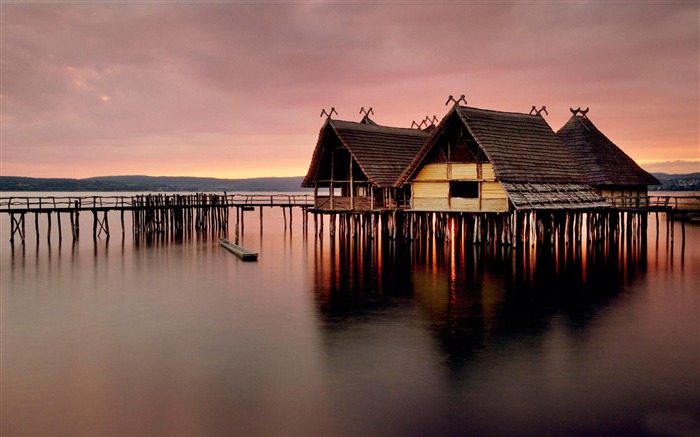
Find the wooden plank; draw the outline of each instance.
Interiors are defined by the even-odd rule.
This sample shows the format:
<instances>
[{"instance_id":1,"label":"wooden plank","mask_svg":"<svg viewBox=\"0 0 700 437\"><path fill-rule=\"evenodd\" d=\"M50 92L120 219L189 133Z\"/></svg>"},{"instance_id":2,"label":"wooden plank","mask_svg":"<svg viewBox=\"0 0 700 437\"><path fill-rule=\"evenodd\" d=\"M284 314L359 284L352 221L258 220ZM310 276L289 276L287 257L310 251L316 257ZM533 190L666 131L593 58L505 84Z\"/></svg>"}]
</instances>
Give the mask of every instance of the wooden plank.
<instances>
[{"instance_id":1,"label":"wooden plank","mask_svg":"<svg viewBox=\"0 0 700 437\"><path fill-rule=\"evenodd\" d=\"M443 198L446 202L449 195L449 182L414 182L412 185L412 196L415 198Z\"/></svg>"},{"instance_id":2,"label":"wooden plank","mask_svg":"<svg viewBox=\"0 0 700 437\"><path fill-rule=\"evenodd\" d=\"M483 163L481 164L482 168L482 179L485 180L495 180L496 178L495 173L493 169L493 165L490 163Z\"/></svg>"},{"instance_id":3,"label":"wooden plank","mask_svg":"<svg viewBox=\"0 0 700 437\"><path fill-rule=\"evenodd\" d=\"M414 180L418 181L423 180L447 180L448 174L447 168L447 164L441 163L443 164L428 164L423 167L419 173L415 176Z\"/></svg>"},{"instance_id":4,"label":"wooden plank","mask_svg":"<svg viewBox=\"0 0 700 437\"><path fill-rule=\"evenodd\" d=\"M481 191L483 199L507 199L507 194L500 183L501 182L481 182Z\"/></svg>"},{"instance_id":5,"label":"wooden plank","mask_svg":"<svg viewBox=\"0 0 700 437\"><path fill-rule=\"evenodd\" d=\"M412 200L412 209L416 211L449 211L449 206L447 197L443 198L419 198L414 197Z\"/></svg>"},{"instance_id":6,"label":"wooden plank","mask_svg":"<svg viewBox=\"0 0 700 437\"><path fill-rule=\"evenodd\" d=\"M465 164L455 163L451 164L452 168L451 175L451 179L458 180L477 180L477 167L476 163Z\"/></svg>"},{"instance_id":7,"label":"wooden plank","mask_svg":"<svg viewBox=\"0 0 700 437\"><path fill-rule=\"evenodd\" d=\"M485 212L503 212L508 211L508 199L489 199L483 198L482 203L481 210Z\"/></svg>"},{"instance_id":8,"label":"wooden plank","mask_svg":"<svg viewBox=\"0 0 700 437\"><path fill-rule=\"evenodd\" d=\"M249 250L241 246L235 244L224 238L219 238L219 244L226 249L237 256L244 261L257 261L258 257L258 253Z\"/></svg>"},{"instance_id":9,"label":"wooden plank","mask_svg":"<svg viewBox=\"0 0 700 437\"><path fill-rule=\"evenodd\" d=\"M479 211L479 198L463 198L453 197L451 200L451 211Z\"/></svg>"}]
</instances>

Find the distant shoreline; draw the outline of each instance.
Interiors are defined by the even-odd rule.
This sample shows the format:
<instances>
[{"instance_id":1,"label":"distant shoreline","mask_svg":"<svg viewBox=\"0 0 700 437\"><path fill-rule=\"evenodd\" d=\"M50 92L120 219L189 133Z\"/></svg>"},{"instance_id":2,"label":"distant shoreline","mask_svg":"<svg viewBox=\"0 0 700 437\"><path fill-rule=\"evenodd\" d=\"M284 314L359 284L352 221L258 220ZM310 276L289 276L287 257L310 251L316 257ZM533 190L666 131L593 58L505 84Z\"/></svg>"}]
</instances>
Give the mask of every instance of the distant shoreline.
<instances>
[{"instance_id":1,"label":"distant shoreline","mask_svg":"<svg viewBox=\"0 0 700 437\"><path fill-rule=\"evenodd\" d=\"M235 192L239 191L286 192L296 191L305 192L310 190L301 188L303 176L283 177L269 177L238 179L227 179L196 177L173 177L167 176L159 177L134 175L132 176L106 176L81 179L61 178L36 178L12 176L0 176L0 191L9 192L39 191L44 192L60 191L111 192L129 191L138 192Z\"/></svg>"},{"instance_id":2,"label":"distant shoreline","mask_svg":"<svg viewBox=\"0 0 700 437\"><path fill-rule=\"evenodd\" d=\"M243 179L228 179L197 177L187 177L127 175L125 176L104 176L80 179L62 178L36 178L16 176L0 176L0 192L25 192L29 191L46 192L64 191L81 192L219 192L310 192L310 189L300 188L304 176L247 178ZM700 172L696 173L682 174L651 173L663 184L649 187L649 191L700 191Z\"/></svg>"}]
</instances>

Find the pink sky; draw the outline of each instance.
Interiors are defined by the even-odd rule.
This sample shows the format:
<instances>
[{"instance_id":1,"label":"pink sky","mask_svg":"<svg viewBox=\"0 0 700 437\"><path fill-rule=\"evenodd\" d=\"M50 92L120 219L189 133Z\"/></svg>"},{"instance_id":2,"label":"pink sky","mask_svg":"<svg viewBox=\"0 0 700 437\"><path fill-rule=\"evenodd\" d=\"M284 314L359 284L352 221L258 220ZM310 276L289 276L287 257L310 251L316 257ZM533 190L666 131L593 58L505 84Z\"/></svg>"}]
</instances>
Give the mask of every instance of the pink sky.
<instances>
[{"instance_id":1,"label":"pink sky","mask_svg":"<svg viewBox=\"0 0 700 437\"><path fill-rule=\"evenodd\" d=\"M528 112L532 105L547 105L549 123L555 131L570 117L569 107L590 107L589 117L607 136L649 171L684 173L700 171L700 6L699 2L434 2L205 2L94 2L35 3L1 2L2 90L1 175L40 177L83 177L126 174L207 176L227 178L305 175L322 121L320 111L335 106L339 119L360 120L359 108L372 106L379 124L409 127L412 121L447 113L446 96L466 94L469 106L506 111Z\"/></svg>"}]
</instances>

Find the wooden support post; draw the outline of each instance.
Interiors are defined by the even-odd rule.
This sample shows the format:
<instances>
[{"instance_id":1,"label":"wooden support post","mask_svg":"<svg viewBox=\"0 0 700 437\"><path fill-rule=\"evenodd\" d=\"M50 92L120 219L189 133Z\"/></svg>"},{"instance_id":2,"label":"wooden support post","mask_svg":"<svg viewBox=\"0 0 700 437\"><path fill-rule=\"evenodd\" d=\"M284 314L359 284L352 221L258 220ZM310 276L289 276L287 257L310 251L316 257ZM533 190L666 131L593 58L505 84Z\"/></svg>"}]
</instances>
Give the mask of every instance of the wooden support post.
<instances>
[{"instance_id":1,"label":"wooden support post","mask_svg":"<svg viewBox=\"0 0 700 437\"><path fill-rule=\"evenodd\" d=\"M98 222L97 211L93 209L92 211L93 215L93 239L96 239L97 237L97 228Z\"/></svg>"},{"instance_id":2,"label":"wooden support post","mask_svg":"<svg viewBox=\"0 0 700 437\"><path fill-rule=\"evenodd\" d=\"M684 216L681 217L682 243L682 247L686 246L685 245L685 227L686 217Z\"/></svg>"},{"instance_id":3,"label":"wooden support post","mask_svg":"<svg viewBox=\"0 0 700 437\"><path fill-rule=\"evenodd\" d=\"M58 230L59 240L59 244L62 240L62 229L61 220L61 216L60 212L57 212Z\"/></svg>"},{"instance_id":4,"label":"wooden support post","mask_svg":"<svg viewBox=\"0 0 700 437\"><path fill-rule=\"evenodd\" d=\"M39 231L39 227L38 220L39 212L37 212L33 215L35 215L35 227L36 239L37 245L39 242L39 237L40 239Z\"/></svg>"},{"instance_id":5,"label":"wooden support post","mask_svg":"<svg viewBox=\"0 0 700 437\"><path fill-rule=\"evenodd\" d=\"M103 227L105 231L107 238L109 238L110 234L108 218L108 211L106 210L104 211L103 222Z\"/></svg>"},{"instance_id":6,"label":"wooden support post","mask_svg":"<svg viewBox=\"0 0 700 437\"><path fill-rule=\"evenodd\" d=\"M25 213L19 213L19 219L16 218L14 213L10 213L11 223L11 232L10 241L11 245L14 245L14 237L15 233L19 234L21 239L21 243L24 244L25 242Z\"/></svg>"},{"instance_id":7,"label":"wooden support post","mask_svg":"<svg viewBox=\"0 0 700 437\"><path fill-rule=\"evenodd\" d=\"M349 181L350 199L350 209L354 211L354 193L353 172L353 159L351 154L350 158L349 171L349 176L350 183Z\"/></svg>"},{"instance_id":8,"label":"wooden support post","mask_svg":"<svg viewBox=\"0 0 700 437\"><path fill-rule=\"evenodd\" d=\"M260 228L261 234L263 230L263 206L259 206L259 210Z\"/></svg>"},{"instance_id":9,"label":"wooden support post","mask_svg":"<svg viewBox=\"0 0 700 437\"><path fill-rule=\"evenodd\" d=\"M80 212L79 207L79 201L77 200L76 199L74 203L75 207L75 213L74 234L74 239L78 239L79 237L80 224L79 221Z\"/></svg>"},{"instance_id":10,"label":"wooden support post","mask_svg":"<svg viewBox=\"0 0 700 437\"><path fill-rule=\"evenodd\" d=\"M50 210L47 214L47 242L50 246L51 238L51 232L52 228L51 217L51 213Z\"/></svg>"}]
</instances>

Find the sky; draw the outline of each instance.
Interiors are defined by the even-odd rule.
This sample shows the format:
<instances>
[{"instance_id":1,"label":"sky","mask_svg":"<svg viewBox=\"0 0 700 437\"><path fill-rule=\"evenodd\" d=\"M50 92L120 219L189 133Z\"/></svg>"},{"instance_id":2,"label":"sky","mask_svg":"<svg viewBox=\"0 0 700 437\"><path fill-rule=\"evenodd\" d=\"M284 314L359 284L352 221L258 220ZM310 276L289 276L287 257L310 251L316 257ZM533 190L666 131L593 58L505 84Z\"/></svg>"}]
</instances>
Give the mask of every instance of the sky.
<instances>
[{"instance_id":1,"label":"sky","mask_svg":"<svg viewBox=\"0 0 700 437\"><path fill-rule=\"evenodd\" d=\"M591 108L587 116L610 139L650 172L685 173L700 171L700 2L546 2L501 2L303 1L237 2L223 1L33 2L4 0L0 3L1 91L0 175L9 176L82 178L103 175L202 176L228 178L305 175L322 124L321 109L336 108L336 119L360 121L360 107L373 107L373 118L378 124L405 127L428 116L442 118L449 110L447 96L465 94L469 107L527 113L533 105L548 107L545 118L555 132L572 116L568 108Z\"/></svg>"}]
</instances>

